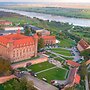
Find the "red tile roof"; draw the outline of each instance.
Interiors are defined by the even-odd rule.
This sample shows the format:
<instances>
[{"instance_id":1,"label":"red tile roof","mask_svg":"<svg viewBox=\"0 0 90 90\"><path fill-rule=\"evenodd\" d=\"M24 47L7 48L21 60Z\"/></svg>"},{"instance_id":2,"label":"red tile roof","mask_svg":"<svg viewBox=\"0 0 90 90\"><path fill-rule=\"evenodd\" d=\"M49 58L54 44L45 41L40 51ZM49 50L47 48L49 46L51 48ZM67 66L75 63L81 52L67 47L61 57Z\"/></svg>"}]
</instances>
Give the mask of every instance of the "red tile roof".
<instances>
[{"instance_id":1,"label":"red tile roof","mask_svg":"<svg viewBox=\"0 0 90 90\"><path fill-rule=\"evenodd\" d=\"M27 45L29 45L33 43L34 45L34 40L32 36L30 37L19 34L9 34L11 35L0 36L0 43L4 44L2 45L7 45L8 42L13 42L14 47L22 46Z\"/></svg>"},{"instance_id":2,"label":"red tile roof","mask_svg":"<svg viewBox=\"0 0 90 90\"><path fill-rule=\"evenodd\" d=\"M67 64L75 67L79 67L80 65L80 64L75 62L71 60L67 60L66 62Z\"/></svg>"},{"instance_id":3,"label":"red tile roof","mask_svg":"<svg viewBox=\"0 0 90 90\"><path fill-rule=\"evenodd\" d=\"M77 72L77 68L71 68L69 74L68 78L67 79L67 83L65 84L69 84L73 83L75 75Z\"/></svg>"},{"instance_id":4,"label":"red tile roof","mask_svg":"<svg viewBox=\"0 0 90 90\"><path fill-rule=\"evenodd\" d=\"M83 39L81 39L78 44L84 49L87 49L90 45Z\"/></svg>"},{"instance_id":5,"label":"red tile roof","mask_svg":"<svg viewBox=\"0 0 90 90\"><path fill-rule=\"evenodd\" d=\"M7 24L12 24L12 22L4 20L0 20L0 24L4 24L2 25Z\"/></svg>"},{"instance_id":6,"label":"red tile roof","mask_svg":"<svg viewBox=\"0 0 90 90\"><path fill-rule=\"evenodd\" d=\"M78 84L80 83L80 76L77 74L76 73L75 79L75 83Z\"/></svg>"}]
</instances>

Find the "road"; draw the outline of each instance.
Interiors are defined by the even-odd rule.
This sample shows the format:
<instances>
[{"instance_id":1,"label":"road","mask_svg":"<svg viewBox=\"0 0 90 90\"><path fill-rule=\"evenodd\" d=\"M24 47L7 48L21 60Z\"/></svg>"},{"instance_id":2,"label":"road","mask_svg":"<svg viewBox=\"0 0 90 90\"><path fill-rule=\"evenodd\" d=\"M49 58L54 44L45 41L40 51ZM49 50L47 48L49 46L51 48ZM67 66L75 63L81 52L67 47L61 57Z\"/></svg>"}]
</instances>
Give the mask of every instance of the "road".
<instances>
[{"instance_id":1,"label":"road","mask_svg":"<svg viewBox=\"0 0 90 90\"><path fill-rule=\"evenodd\" d=\"M77 61L82 58L79 54L79 52L74 51L77 49L74 47L72 47L72 51L74 54L74 60L72 61Z\"/></svg>"},{"instance_id":2,"label":"road","mask_svg":"<svg viewBox=\"0 0 90 90\"><path fill-rule=\"evenodd\" d=\"M38 90L57 90L59 89L47 83L46 82L34 77L27 73L27 74L24 75L26 76L28 80L32 80L34 82L35 88L36 86Z\"/></svg>"}]
</instances>

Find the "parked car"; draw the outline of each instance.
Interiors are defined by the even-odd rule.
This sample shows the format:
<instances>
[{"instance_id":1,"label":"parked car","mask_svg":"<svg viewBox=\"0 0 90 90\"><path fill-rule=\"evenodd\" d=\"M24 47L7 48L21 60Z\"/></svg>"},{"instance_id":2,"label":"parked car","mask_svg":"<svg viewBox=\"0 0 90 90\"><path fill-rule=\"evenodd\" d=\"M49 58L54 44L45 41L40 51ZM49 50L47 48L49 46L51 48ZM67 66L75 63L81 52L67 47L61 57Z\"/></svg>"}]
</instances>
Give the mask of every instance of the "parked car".
<instances>
[{"instance_id":1,"label":"parked car","mask_svg":"<svg viewBox=\"0 0 90 90\"><path fill-rule=\"evenodd\" d=\"M29 70L30 75L36 77L37 77L37 74L34 73L36 72L30 71Z\"/></svg>"},{"instance_id":2,"label":"parked car","mask_svg":"<svg viewBox=\"0 0 90 90\"><path fill-rule=\"evenodd\" d=\"M46 78L42 78L43 81L47 82L47 79Z\"/></svg>"},{"instance_id":3,"label":"parked car","mask_svg":"<svg viewBox=\"0 0 90 90\"><path fill-rule=\"evenodd\" d=\"M27 63L26 66L27 67L32 65L32 63Z\"/></svg>"}]
</instances>

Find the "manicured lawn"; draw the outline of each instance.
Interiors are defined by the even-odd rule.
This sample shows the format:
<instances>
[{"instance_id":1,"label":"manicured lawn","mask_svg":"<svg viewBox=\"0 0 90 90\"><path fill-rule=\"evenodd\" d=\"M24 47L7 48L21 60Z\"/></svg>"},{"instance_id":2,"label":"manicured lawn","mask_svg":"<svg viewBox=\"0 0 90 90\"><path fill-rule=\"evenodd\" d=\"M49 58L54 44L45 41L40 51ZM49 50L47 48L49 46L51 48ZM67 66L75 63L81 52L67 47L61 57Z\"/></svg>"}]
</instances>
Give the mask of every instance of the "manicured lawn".
<instances>
[{"instance_id":1,"label":"manicured lawn","mask_svg":"<svg viewBox=\"0 0 90 90\"><path fill-rule=\"evenodd\" d=\"M62 39L64 40L60 40L60 44L58 44L62 47L71 47L72 46L74 42L70 39Z\"/></svg>"},{"instance_id":2,"label":"manicured lawn","mask_svg":"<svg viewBox=\"0 0 90 90\"><path fill-rule=\"evenodd\" d=\"M49 68L54 67L54 65L48 62L44 62L42 63L36 64L28 67L28 69L30 69L35 72L38 72Z\"/></svg>"},{"instance_id":3,"label":"manicured lawn","mask_svg":"<svg viewBox=\"0 0 90 90\"><path fill-rule=\"evenodd\" d=\"M37 74L37 75L39 79L46 78L47 80L49 84L51 80L65 80L65 78L66 70L59 68L55 68L50 70L49 70L42 73Z\"/></svg>"},{"instance_id":4,"label":"manicured lawn","mask_svg":"<svg viewBox=\"0 0 90 90\"><path fill-rule=\"evenodd\" d=\"M67 50L59 48L54 48L56 49L52 49L53 52L64 55L69 56L71 56L71 54L69 50Z\"/></svg>"},{"instance_id":5,"label":"manicured lawn","mask_svg":"<svg viewBox=\"0 0 90 90\"><path fill-rule=\"evenodd\" d=\"M61 62L64 61L64 60L58 57L54 58L54 60L57 60Z\"/></svg>"}]
</instances>

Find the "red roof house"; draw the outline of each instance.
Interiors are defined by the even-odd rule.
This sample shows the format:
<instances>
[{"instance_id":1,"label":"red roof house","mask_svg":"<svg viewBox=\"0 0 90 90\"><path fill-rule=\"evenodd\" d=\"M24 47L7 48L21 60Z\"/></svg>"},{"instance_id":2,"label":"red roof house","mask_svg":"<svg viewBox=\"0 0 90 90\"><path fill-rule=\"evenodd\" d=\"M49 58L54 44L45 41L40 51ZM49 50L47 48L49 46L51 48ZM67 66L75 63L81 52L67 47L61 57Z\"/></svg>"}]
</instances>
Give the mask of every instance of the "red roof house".
<instances>
[{"instance_id":1,"label":"red roof house","mask_svg":"<svg viewBox=\"0 0 90 90\"><path fill-rule=\"evenodd\" d=\"M87 43L89 42L87 42L83 39L82 39L78 42L77 47L80 52L86 49L90 48L90 45Z\"/></svg>"},{"instance_id":2,"label":"red roof house","mask_svg":"<svg viewBox=\"0 0 90 90\"><path fill-rule=\"evenodd\" d=\"M42 36L42 37L44 40L44 44L47 45L51 45L56 44L56 37L54 36Z\"/></svg>"},{"instance_id":3,"label":"red roof house","mask_svg":"<svg viewBox=\"0 0 90 90\"><path fill-rule=\"evenodd\" d=\"M71 66L74 67L79 67L80 65L80 64L75 62L71 60L67 60L66 63Z\"/></svg>"},{"instance_id":4,"label":"red roof house","mask_svg":"<svg viewBox=\"0 0 90 90\"><path fill-rule=\"evenodd\" d=\"M75 76L75 84L79 84L80 82L80 77L77 73Z\"/></svg>"},{"instance_id":5,"label":"red roof house","mask_svg":"<svg viewBox=\"0 0 90 90\"><path fill-rule=\"evenodd\" d=\"M12 25L12 22L4 20L0 20L0 25Z\"/></svg>"}]
</instances>

